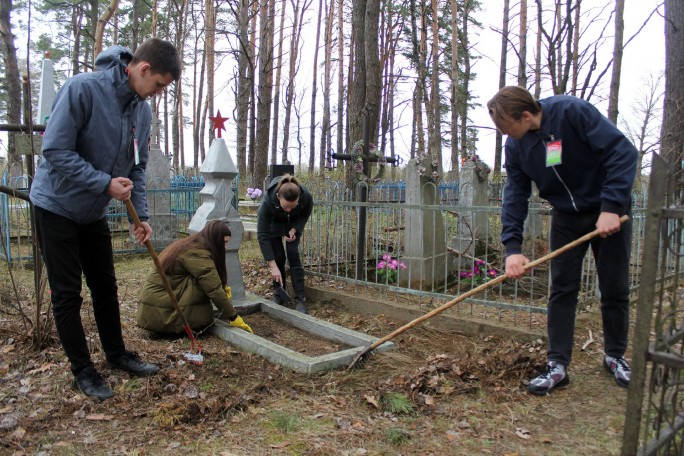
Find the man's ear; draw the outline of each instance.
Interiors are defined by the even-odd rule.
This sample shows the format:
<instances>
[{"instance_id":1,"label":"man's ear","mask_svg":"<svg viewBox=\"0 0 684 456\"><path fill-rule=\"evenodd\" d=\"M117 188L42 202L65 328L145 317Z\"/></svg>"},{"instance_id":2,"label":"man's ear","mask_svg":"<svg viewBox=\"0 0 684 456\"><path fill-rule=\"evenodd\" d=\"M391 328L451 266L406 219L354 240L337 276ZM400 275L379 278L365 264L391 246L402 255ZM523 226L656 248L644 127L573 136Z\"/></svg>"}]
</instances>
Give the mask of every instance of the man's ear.
<instances>
[{"instance_id":1,"label":"man's ear","mask_svg":"<svg viewBox=\"0 0 684 456\"><path fill-rule=\"evenodd\" d=\"M149 63L145 62L141 62L138 70L141 76L150 75L151 73L151 66Z\"/></svg>"}]
</instances>

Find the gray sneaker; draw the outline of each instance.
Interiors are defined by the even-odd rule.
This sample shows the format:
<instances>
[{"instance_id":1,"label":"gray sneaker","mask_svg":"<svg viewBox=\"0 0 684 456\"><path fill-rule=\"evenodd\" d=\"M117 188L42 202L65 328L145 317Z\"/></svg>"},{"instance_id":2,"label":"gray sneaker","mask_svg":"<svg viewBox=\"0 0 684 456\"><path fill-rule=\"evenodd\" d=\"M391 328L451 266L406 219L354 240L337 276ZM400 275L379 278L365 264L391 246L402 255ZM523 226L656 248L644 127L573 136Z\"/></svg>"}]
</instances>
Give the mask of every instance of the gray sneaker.
<instances>
[{"instance_id":1,"label":"gray sneaker","mask_svg":"<svg viewBox=\"0 0 684 456\"><path fill-rule=\"evenodd\" d=\"M631 379L631 370L629 364L624 357L615 357L606 355L604 359L604 366L614 377L617 384L622 387L628 387Z\"/></svg>"},{"instance_id":2,"label":"gray sneaker","mask_svg":"<svg viewBox=\"0 0 684 456\"><path fill-rule=\"evenodd\" d=\"M546 367L546 371L541 374L530 381L528 387L528 392L537 395L545 395L552 391L555 387L562 387L569 384L569 377L564 366L554 361L549 361Z\"/></svg>"}]
</instances>

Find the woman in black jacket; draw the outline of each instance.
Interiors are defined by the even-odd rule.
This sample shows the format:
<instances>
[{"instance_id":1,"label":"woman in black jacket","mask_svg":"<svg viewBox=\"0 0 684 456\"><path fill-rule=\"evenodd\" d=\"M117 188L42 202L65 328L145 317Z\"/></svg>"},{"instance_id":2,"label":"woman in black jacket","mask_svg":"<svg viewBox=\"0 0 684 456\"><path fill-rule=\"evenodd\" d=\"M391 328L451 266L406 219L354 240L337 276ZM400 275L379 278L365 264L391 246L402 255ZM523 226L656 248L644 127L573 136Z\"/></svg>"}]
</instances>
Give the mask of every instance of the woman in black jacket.
<instances>
[{"instance_id":1,"label":"woman in black jacket","mask_svg":"<svg viewBox=\"0 0 684 456\"><path fill-rule=\"evenodd\" d=\"M299 253L299 243L306 224L312 212L313 206L313 198L310 192L299 183L298 179L291 175L286 174L272 180L268 187L261 205L258 210L257 229L257 238L263 255L268 264L273 281L274 290L277 286L285 287L286 282L285 263L287 259L292 277L292 284L295 294L296 310L307 314L304 291L304 272ZM282 300L276 292L273 299L277 304L282 304Z\"/></svg>"}]
</instances>

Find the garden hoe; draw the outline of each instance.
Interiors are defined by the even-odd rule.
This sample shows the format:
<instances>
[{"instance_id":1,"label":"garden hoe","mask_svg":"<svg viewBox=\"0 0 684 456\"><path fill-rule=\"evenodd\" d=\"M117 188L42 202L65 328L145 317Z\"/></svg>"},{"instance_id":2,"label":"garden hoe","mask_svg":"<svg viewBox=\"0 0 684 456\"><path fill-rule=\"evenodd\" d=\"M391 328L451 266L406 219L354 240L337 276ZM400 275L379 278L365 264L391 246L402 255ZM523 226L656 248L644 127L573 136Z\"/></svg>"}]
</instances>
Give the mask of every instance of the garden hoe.
<instances>
[{"instance_id":1,"label":"garden hoe","mask_svg":"<svg viewBox=\"0 0 684 456\"><path fill-rule=\"evenodd\" d=\"M184 329L190 340L190 351L183 355L188 362L198 365L202 365L204 358L202 354L202 349L201 345L194 335L186 318L182 311L156 253L150 241L148 239L145 243L149 253L153 260L158 273L161 278L165 288L176 310L183 320L185 324ZM129 213L134 221L136 228L142 227L141 222L134 207L128 198L125 203Z\"/></svg>"},{"instance_id":2,"label":"garden hoe","mask_svg":"<svg viewBox=\"0 0 684 456\"><path fill-rule=\"evenodd\" d=\"M415 319L378 340L357 354L346 370L350 370L356 367L362 367L367 358L371 355L374 349L409 329L461 302L480 292L490 288L506 280L508 276L504 274L490 281L482 284L466 292L437 308ZM599 235L599 231L595 230L571 242L544 256L525 265L524 269L528 270L546 262L555 257L569 250L590 240ZM630 218L626 215L619 219L622 224Z\"/></svg>"}]
</instances>

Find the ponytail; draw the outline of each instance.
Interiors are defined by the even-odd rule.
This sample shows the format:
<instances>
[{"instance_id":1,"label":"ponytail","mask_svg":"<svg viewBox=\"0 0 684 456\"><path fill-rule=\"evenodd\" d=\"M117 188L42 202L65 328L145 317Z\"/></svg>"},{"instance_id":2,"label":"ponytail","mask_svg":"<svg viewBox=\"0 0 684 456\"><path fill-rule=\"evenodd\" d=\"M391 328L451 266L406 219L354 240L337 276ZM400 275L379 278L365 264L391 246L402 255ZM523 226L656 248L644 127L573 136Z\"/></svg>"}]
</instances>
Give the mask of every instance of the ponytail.
<instances>
[{"instance_id":1,"label":"ponytail","mask_svg":"<svg viewBox=\"0 0 684 456\"><path fill-rule=\"evenodd\" d=\"M301 185L296 177L289 174L284 174L281 178L277 185L275 190L278 197L282 198L289 202L292 202L298 200L301 194Z\"/></svg>"}]
</instances>

